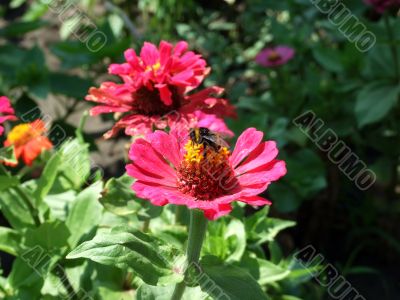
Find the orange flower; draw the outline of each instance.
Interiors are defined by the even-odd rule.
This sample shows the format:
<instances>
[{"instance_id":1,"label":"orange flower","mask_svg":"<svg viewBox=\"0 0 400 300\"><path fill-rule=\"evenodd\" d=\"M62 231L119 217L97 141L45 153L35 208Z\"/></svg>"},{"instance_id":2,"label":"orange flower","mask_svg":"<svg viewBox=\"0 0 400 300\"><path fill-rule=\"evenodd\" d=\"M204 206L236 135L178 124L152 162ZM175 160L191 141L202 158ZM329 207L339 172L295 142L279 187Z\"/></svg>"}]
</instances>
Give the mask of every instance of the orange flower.
<instances>
[{"instance_id":1,"label":"orange flower","mask_svg":"<svg viewBox=\"0 0 400 300\"><path fill-rule=\"evenodd\" d=\"M36 158L40 155L43 150L51 149L53 145L49 139L44 135L47 130L43 121L39 120L35 120L34 122L30 123L26 123L20 124L16 126L10 131L4 144L6 147L10 146L14 146L15 155L18 161L22 156L22 159L26 165L30 166ZM15 166L14 164L6 163L11 166Z\"/></svg>"}]
</instances>

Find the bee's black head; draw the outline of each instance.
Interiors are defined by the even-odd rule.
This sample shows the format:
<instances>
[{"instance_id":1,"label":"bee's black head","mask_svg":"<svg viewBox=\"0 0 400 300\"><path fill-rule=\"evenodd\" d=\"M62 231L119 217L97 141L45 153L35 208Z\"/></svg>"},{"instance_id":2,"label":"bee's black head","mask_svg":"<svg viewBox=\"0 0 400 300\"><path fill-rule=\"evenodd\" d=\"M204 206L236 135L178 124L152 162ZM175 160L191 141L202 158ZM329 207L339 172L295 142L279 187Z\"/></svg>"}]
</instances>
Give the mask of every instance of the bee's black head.
<instances>
[{"instance_id":1,"label":"bee's black head","mask_svg":"<svg viewBox=\"0 0 400 300\"><path fill-rule=\"evenodd\" d=\"M210 134L210 130L209 129L204 127L200 127L199 129L200 135L205 136L203 135L208 135Z\"/></svg>"},{"instance_id":2,"label":"bee's black head","mask_svg":"<svg viewBox=\"0 0 400 300\"><path fill-rule=\"evenodd\" d=\"M208 137L211 133L211 132L208 128L200 127L198 128L194 128L190 130L189 135L190 139L194 142L200 144L204 142L204 139Z\"/></svg>"}]
</instances>

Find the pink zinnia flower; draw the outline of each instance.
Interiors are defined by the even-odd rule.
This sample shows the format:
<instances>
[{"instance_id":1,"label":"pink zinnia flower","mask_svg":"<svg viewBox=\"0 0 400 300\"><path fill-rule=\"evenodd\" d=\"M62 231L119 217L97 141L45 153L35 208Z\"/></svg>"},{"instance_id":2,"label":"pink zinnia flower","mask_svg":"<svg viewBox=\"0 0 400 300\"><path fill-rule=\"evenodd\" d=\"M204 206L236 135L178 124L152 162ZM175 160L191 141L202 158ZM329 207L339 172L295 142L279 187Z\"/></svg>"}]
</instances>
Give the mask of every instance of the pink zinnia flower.
<instances>
[{"instance_id":1,"label":"pink zinnia flower","mask_svg":"<svg viewBox=\"0 0 400 300\"><path fill-rule=\"evenodd\" d=\"M295 54L295 50L292 48L285 46L275 46L277 47L266 48L264 49L256 56L255 61L260 65L266 67L274 67L282 65L286 63L291 59L293 58Z\"/></svg>"},{"instance_id":2,"label":"pink zinnia flower","mask_svg":"<svg viewBox=\"0 0 400 300\"><path fill-rule=\"evenodd\" d=\"M399 9L400 7L400 0L364 0L364 4L365 3L373 7L378 13L383 14L386 10L391 9Z\"/></svg>"},{"instance_id":3,"label":"pink zinnia flower","mask_svg":"<svg viewBox=\"0 0 400 300\"><path fill-rule=\"evenodd\" d=\"M204 59L199 55L187 50L187 43L182 41L173 46L163 40L158 47L150 43L145 43L138 58L133 49L128 49L125 53L126 64L112 64L109 69L110 74L119 75L123 81L122 85L111 82L103 82L99 88L91 88L86 100L101 103L90 111L93 116L104 113L121 113L125 114L116 124L112 130L104 136L108 138L124 127L127 135L137 135L149 133L156 129L163 129L168 126L173 127L177 124L192 126L205 121L199 117L207 116L218 119L218 123L223 123L222 117L235 115L234 110L227 100L218 98L224 90L218 87L211 87L196 93L187 94L198 86L209 72ZM233 135L230 131L224 132L225 128L220 127L219 131L228 135Z\"/></svg>"},{"instance_id":4,"label":"pink zinnia flower","mask_svg":"<svg viewBox=\"0 0 400 300\"><path fill-rule=\"evenodd\" d=\"M11 107L10 100L5 96L1 96L0 98L0 136L3 135L4 131L4 128L1 124L9 120L16 120L15 113L14 109Z\"/></svg>"},{"instance_id":5,"label":"pink zinnia flower","mask_svg":"<svg viewBox=\"0 0 400 300\"><path fill-rule=\"evenodd\" d=\"M271 205L271 202L257 195L266 190L270 183L277 180L286 174L286 166L284 161L274 159L279 154L274 141L262 142L263 133L253 128L249 128L240 136L232 153L224 146L214 149L213 147L195 143L186 136L182 139L173 133L158 131L147 135L146 139L139 139L132 145L129 155L133 162L127 166L127 174L137 179L132 187L138 197L150 200L152 204L159 206L169 204L184 205L191 209L198 209L203 210L206 217L211 220L218 218L231 212L233 201L240 201L255 206Z\"/></svg>"}]
</instances>

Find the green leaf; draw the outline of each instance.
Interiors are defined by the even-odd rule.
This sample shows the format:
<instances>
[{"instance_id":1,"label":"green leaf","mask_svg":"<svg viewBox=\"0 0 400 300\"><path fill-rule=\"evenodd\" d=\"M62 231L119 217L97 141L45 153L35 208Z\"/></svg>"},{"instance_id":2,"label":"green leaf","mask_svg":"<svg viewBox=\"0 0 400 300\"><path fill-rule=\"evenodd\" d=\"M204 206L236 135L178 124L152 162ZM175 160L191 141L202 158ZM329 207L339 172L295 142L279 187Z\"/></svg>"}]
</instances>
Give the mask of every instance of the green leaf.
<instances>
[{"instance_id":1,"label":"green leaf","mask_svg":"<svg viewBox=\"0 0 400 300\"><path fill-rule=\"evenodd\" d=\"M8 189L8 188L19 184L19 179L16 177L12 177L5 175L0 175L0 191L2 191Z\"/></svg>"},{"instance_id":2,"label":"green leaf","mask_svg":"<svg viewBox=\"0 0 400 300\"><path fill-rule=\"evenodd\" d=\"M12 22L11 24L0 29L0 36L7 37L7 38L12 37L23 35L28 32L38 29L47 24L49 24L47 22L40 20L36 20L38 21L22 22Z\"/></svg>"},{"instance_id":3,"label":"green leaf","mask_svg":"<svg viewBox=\"0 0 400 300\"><path fill-rule=\"evenodd\" d=\"M41 111L34 99L29 95L25 92L13 105L16 112L16 115L24 122L32 122L37 119L41 118Z\"/></svg>"},{"instance_id":4,"label":"green leaf","mask_svg":"<svg viewBox=\"0 0 400 300\"><path fill-rule=\"evenodd\" d=\"M268 243L268 247L270 254L270 259L272 263L277 264L282 260L283 256L283 254L281 248L279 244L276 240L272 241L273 242Z\"/></svg>"},{"instance_id":5,"label":"green leaf","mask_svg":"<svg viewBox=\"0 0 400 300\"><path fill-rule=\"evenodd\" d=\"M126 174L118 178L111 178L106 184L104 190L100 199L101 204L109 211L117 215L123 216L136 213L141 207L139 202L135 200L136 196L131 187L134 181L135 180Z\"/></svg>"},{"instance_id":6,"label":"green leaf","mask_svg":"<svg viewBox=\"0 0 400 300\"><path fill-rule=\"evenodd\" d=\"M288 269L289 267L291 271L287 278L288 282L289 280L292 285L298 285L302 283L306 282L310 280L318 273L322 270L324 266L323 265L307 266L298 260L292 257L287 263Z\"/></svg>"},{"instance_id":7,"label":"green leaf","mask_svg":"<svg viewBox=\"0 0 400 300\"><path fill-rule=\"evenodd\" d=\"M239 265L241 267L249 271L252 276L257 280L260 285L263 285L281 280L287 277L290 273L290 269L285 269L282 267L264 259L261 259L252 254L248 255L245 255Z\"/></svg>"},{"instance_id":8,"label":"green leaf","mask_svg":"<svg viewBox=\"0 0 400 300\"><path fill-rule=\"evenodd\" d=\"M76 199L76 192L72 190L63 193L47 195L44 200L45 204L49 207L52 217L65 221L67 217L67 213L69 205Z\"/></svg>"},{"instance_id":9,"label":"green leaf","mask_svg":"<svg viewBox=\"0 0 400 300\"><path fill-rule=\"evenodd\" d=\"M344 70L343 65L341 61L340 55L338 51L334 49L318 47L319 48L313 48L313 53L314 57L319 64L323 66L326 70L333 72L341 72Z\"/></svg>"},{"instance_id":10,"label":"green leaf","mask_svg":"<svg viewBox=\"0 0 400 300\"><path fill-rule=\"evenodd\" d=\"M370 84L366 86L358 93L355 108L355 114L357 119L358 125L361 129L364 126L378 121L385 117L389 112L396 104L398 100L400 91L400 87L397 85L382 81L378 81Z\"/></svg>"},{"instance_id":11,"label":"green leaf","mask_svg":"<svg viewBox=\"0 0 400 300\"><path fill-rule=\"evenodd\" d=\"M374 79L379 78L396 78L395 68L393 66L393 61L392 50L389 45L379 44L377 43L367 54L366 58L364 62L363 77ZM398 55L400 53L397 47ZM379 72L376 71L379 70Z\"/></svg>"},{"instance_id":12,"label":"green leaf","mask_svg":"<svg viewBox=\"0 0 400 300\"><path fill-rule=\"evenodd\" d=\"M27 1L28 0L12 0L10 4L9 3L10 8L13 8L14 9L19 7Z\"/></svg>"},{"instance_id":13,"label":"green leaf","mask_svg":"<svg viewBox=\"0 0 400 300\"><path fill-rule=\"evenodd\" d=\"M12 146L8 147L0 148L0 163L6 162L4 163L18 164L18 162L15 156L14 147L15 146ZM1 186L1 183L0 185ZM1 188L0 189L1 191Z\"/></svg>"},{"instance_id":14,"label":"green leaf","mask_svg":"<svg viewBox=\"0 0 400 300\"><path fill-rule=\"evenodd\" d=\"M274 264L273 263L266 260L258 259L257 259L260 269L260 277L258 281L260 285L264 285L268 283L275 282L281 280L285 278L290 274L290 270L286 270L279 266Z\"/></svg>"},{"instance_id":15,"label":"green leaf","mask_svg":"<svg viewBox=\"0 0 400 300\"><path fill-rule=\"evenodd\" d=\"M84 190L78 195L76 199L72 204L71 208L66 221L66 224L70 231L71 235L68 241L71 247L74 248L82 238L85 235L90 233L99 223L102 217L102 213L103 209L97 200L100 198L100 194L102 190L102 182L98 181Z\"/></svg>"},{"instance_id":16,"label":"green leaf","mask_svg":"<svg viewBox=\"0 0 400 300\"><path fill-rule=\"evenodd\" d=\"M40 294L40 290L43 284L43 280L41 276L36 271L35 266L39 268L44 265L32 265L30 264L22 258L17 258L13 263L12 270L8 278L8 283L16 292L15 299L38 299ZM38 259L42 259L39 256ZM42 258L44 262L46 260Z\"/></svg>"},{"instance_id":17,"label":"green leaf","mask_svg":"<svg viewBox=\"0 0 400 300\"><path fill-rule=\"evenodd\" d=\"M201 269L191 273L193 281L198 283L204 292L208 293L212 297L217 299L223 296L232 300L253 299L261 300L262 299L267 299L267 297L255 279L245 270L235 266L226 264L214 256L206 256L200 261Z\"/></svg>"},{"instance_id":18,"label":"green leaf","mask_svg":"<svg viewBox=\"0 0 400 300\"><path fill-rule=\"evenodd\" d=\"M325 175L325 165L319 156L314 152L309 149L301 149L285 159L287 163L287 168L292 171L285 176L284 181L289 182L291 187L296 191L297 195L303 199L308 199L327 186ZM279 200L279 195L274 196Z\"/></svg>"},{"instance_id":19,"label":"green leaf","mask_svg":"<svg viewBox=\"0 0 400 300\"><path fill-rule=\"evenodd\" d=\"M29 94L35 99L45 99L49 91L49 83L48 70L46 65L45 56L42 50L37 46L36 46L26 51L24 57L19 63L25 67L23 68L17 68L17 75L18 84L21 85L27 86L29 90Z\"/></svg>"},{"instance_id":20,"label":"green leaf","mask_svg":"<svg viewBox=\"0 0 400 300\"><path fill-rule=\"evenodd\" d=\"M137 198L131 187L134 181L134 179L125 174L118 178L111 178L106 184L100 200L101 204L105 207L105 209L119 216L124 216L132 214L137 215L140 220L144 220L158 217L162 211L162 207L152 205L149 201Z\"/></svg>"},{"instance_id":21,"label":"green leaf","mask_svg":"<svg viewBox=\"0 0 400 300\"><path fill-rule=\"evenodd\" d=\"M279 212L286 213L295 211L302 203L302 199L288 183L282 181L280 182L275 182L275 184L270 186L268 189L272 199L275 199L279 201L274 201L274 208L278 210ZM315 189L319 186L315 185ZM323 176L322 179L323 181Z\"/></svg>"},{"instance_id":22,"label":"green leaf","mask_svg":"<svg viewBox=\"0 0 400 300\"><path fill-rule=\"evenodd\" d=\"M229 262L230 261L240 260L245 250L246 246L246 234L244 224L240 221L236 219L229 220L225 219L218 222L213 222L208 225L208 230L206 239L203 246L202 252L205 254L211 254Z\"/></svg>"},{"instance_id":23,"label":"green leaf","mask_svg":"<svg viewBox=\"0 0 400 300\"><path fill-rule=\"evenodd\" d=\"M47 194L49 193L54 183L59 170L59 168L62 162L62 157L59 153L55 153L50 159L47 163L37 183L37 188L34 193L34 195L38 203L42 202Z\"/></svg>"},{"instance_id":24,"label":"green leaf","mask_svg":"<svg viewBox=\"0 0 400 300\"><path fill-rule=\"evenodd\" d=\"M123 291L110 289L109 287L103 286L99 286L98 289L98 293L100 297L100 299L115 300L127 300L138 299L136 298L135 297L135 293L136 294L134 290Z\"/></svg>"},{"instance_id":25,"label":"green leaf","mask_svg":"<svg viewBox=\"0 0 400 300\"><path fill-rule=\"evenodd\" d=\"M269 242L273 241L279 232L287 228L292 227L296 225L296 222L288 220L284 220L273 218L266 218L264 221L259 224L254 228L254 232L258 237L258 244L261 244L268 241Z\"/></svg>"},{"instance_id":26,"label":"green leaf","mask_svg":"<svg viewBox=\"0 0 400 300\"><path fill-rule=\"evenodd\" d=\"M60 94L75 98L82 99L87 93L90 87L94 85L92 81L78 76L70 75L62 73L50 73L50 80L51 92L56 94Z\"/></svg>"},{"instance_id":27,"label":"green leaf","mask_svg":"<svg viewBox=\"0 0 400 300\"><path fill-rule=\"evenodd\" d=\"M65 142L59 151L63 158L61 167L60 168L61 173L63 176L59 179L63 186L72 188L77 190L85 183L88 178L90 174L90 164L89 149L88 151L89 145L87 144L80 143L78 139L73 139Z\"/></svg>"},{"instance_id":28,"label":"green leaf","mask_svg":"<svg viewBox=\"0 0 400 300\"><path fill-rule=\"evenodd\" d=\"M4 227L0 227L0 251L3 251L12 255L16 256L19 250L20 250L21 236L18 231L8 228Z\"/></svg>"},{"instance_id":29,"label":"green leaf","mask_svg":"<svg viewBox=\"0 0 400 300\"><path fill-rule=\"evenodd\" d=\"M1 210L3 214L14 229L23 229L27 227L32 227L36 225L29 212L29 208L27 207L25 203L22 199L19 193L13 188L8 188L10 189L4 191L0 193L0 202ZM27 190L23 187L20 188L25 192L29 194Z\"/></svg>"},{"instance_id":30,"label":"green leaf","mask_svg":"<svg viewBox=\"0 0 400 300\"><path fill-rule=\"evenodd\" d=\"M145 282L152 285L163 284L171 284L182 280L183 276L173 272L173 262L177 257L178 251L162 241L134 229L125 227L116 227L110 232L101 232L97 234L93 240L85 242L72 251L67 257L67 259L86 258L102 264L114 266L124 269L131 268Z\"/></svg>"},{"instance_id":31,"label":"green leaf","mask_svg":"<svg viewBox=\"0 0 400 300\"><path fill-rule=\"evenodd\" d=\"M246 231L248 234L250 239L257 242L257 244L261 244L265 242L272 242L275 238L279 232L287 228L295 226L296 222L288 220L284 220L273 218L267 217L265 209L263 209L252 216L246 220Z\"/></svg>"},{"instance_id":32,"label":"green leaf","mask_svg":"<svg viewBox=\"0 0 400 300\"><path fill-rule=\"evenodd\" d=\"M145 284L142 284L137 291L136 300L170 300L172 296L175 286L171 285L166 287L157 286L153 286ZM198 287L186 287L183 295L182 300L206 299L207 295Z\"/></svg>"},{"instance_id":33,"label":"green leaf","mask_svg":"<svg viewBox=\"0 0 400 300\"><path fill-rule=\"evenodd\" d=\"M24 236L25 240L25 246L29 248L34 248L38 246L45 250L49 253L62 254L62 248L68 245L67 241L70 235L70 231L64 223L58 220L41 224L39 227L27 229Z\"/></svg>"},{"instance_id":34,"label":"green leaf","mask_svg":"<svg viewBox=\"0 0 400 300\"><path fill-rule=\"evenodd\" d=\"M234 260L240 260L245 250L246 246L246 236L245 227L243 223L241 221L237 220L233 220L228 224L227 229L224 237L229 243L234 245L234 250L231 254L226 260L228 262Z\"/></svg>"}]
</instances>

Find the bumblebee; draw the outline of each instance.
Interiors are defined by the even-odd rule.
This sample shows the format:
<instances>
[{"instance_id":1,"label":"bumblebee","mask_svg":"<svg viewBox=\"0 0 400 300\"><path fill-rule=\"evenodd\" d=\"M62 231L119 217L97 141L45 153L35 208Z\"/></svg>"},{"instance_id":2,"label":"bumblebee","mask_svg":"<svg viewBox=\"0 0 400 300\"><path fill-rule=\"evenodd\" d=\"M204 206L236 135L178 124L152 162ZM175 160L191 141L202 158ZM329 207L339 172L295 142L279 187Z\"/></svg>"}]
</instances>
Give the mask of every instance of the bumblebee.
<instances>
[{"instance_id":1,"label":"bumblebee","mask_svg":"<svg viewBox=\"0 0 400 300\"><path fill-rule=\"evenodd\" d=\"M192 142L196 144L200 144L204 145L204 150L207 147L211 148L216 151L219 151L221 147L224 147L229 148L229 145L217 134L209 130L208 128L201 127L199 128L195 128L190 130L189 136Z\"/></svg>"}]
</instances>

